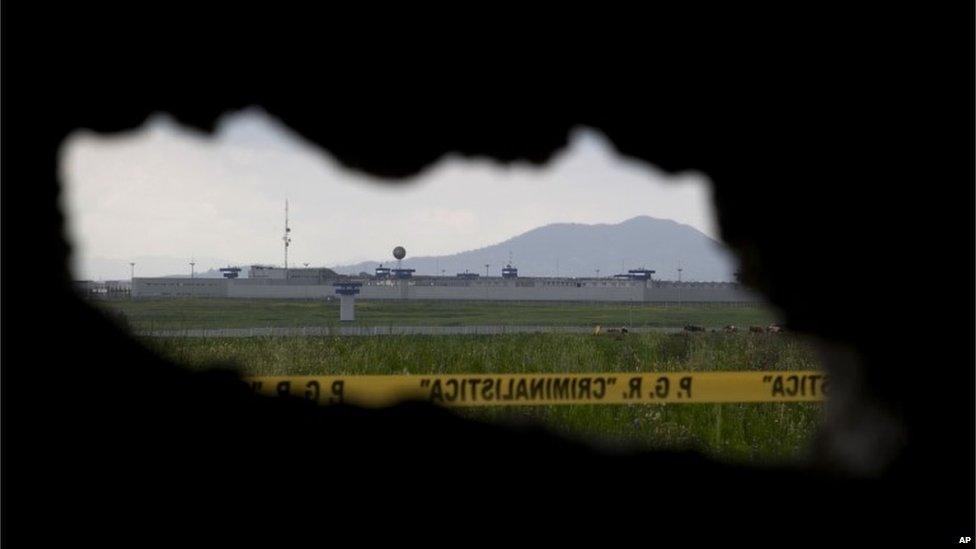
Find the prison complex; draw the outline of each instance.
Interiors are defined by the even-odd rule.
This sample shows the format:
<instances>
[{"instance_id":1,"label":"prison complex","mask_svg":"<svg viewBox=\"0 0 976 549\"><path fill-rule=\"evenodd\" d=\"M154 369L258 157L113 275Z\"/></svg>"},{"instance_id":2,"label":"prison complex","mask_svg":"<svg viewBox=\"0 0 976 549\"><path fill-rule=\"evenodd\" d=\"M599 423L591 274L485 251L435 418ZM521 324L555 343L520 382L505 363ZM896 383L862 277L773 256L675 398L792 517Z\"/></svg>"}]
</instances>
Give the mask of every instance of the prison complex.
<instances>
[{"instance_id":1,"label":"prison complex","mask_svg":"<svg viewBox=\"0 0 976 549\"><path fill-rule=\"evenodd\" d=\"M578 301L666 303L711 303L744 304L758 302L758 297L737 283L721 282L679 282L653 280L653 271L637 269L611 277L591 278L519 277L516 268L508 264L497 277L465 272L452 276L417 276L412 269L395 269L379 266L371 276L341 276L328 269L309 268L251 267L248 278L238 278L236 272L224 274L226 278L133 278L131 298L201 297L301 299L327 298L335 295L335 284L360 283L358 299L375 300L487 300L510 301Z\"/></svg>"}]
</instances>

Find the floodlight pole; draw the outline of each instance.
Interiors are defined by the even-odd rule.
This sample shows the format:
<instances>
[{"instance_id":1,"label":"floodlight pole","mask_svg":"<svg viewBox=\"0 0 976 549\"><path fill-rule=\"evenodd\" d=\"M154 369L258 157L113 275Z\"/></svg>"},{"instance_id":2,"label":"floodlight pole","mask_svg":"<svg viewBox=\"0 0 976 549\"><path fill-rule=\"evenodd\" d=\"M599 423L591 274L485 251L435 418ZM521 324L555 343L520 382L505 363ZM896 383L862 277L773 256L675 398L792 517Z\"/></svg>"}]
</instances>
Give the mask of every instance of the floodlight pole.
<instances>
[{"instance_id":1,"label":"floodlight pole","mask_svg":"<svg viewBox=\"0 0 976 549\"><path fill-rule=\"evenodd\" d=\"M288 250L291 240L290 235L288 203L286 198L285 211L285 229L283 238L284 246L284 259L285 277L287 280L288 262Z\"/></svg>"},{"instance_id":2,"label":"floodlight pole","mask_svg":"<svg viewBox=\"0 0 976 549\"><path fill-rule=\"evenodd\" d=\"M134 262L130 262L130 282L133 278L134 280L134 267L135 263Z\"/></svg>"},{"instance_id":3,"label":"floodlight pole","mask_svg":"<svg viewBox=\"0 0 976 549\"><path fill-rule=\"evenodd\" d=\"M677 270L678 272L678 280L679 284L680 284L682 280L682 268L679 267ZM681 305L681 289L680 285L679 285L677 290L678 294L678 305Z\"/></svg>"}]
</instances>

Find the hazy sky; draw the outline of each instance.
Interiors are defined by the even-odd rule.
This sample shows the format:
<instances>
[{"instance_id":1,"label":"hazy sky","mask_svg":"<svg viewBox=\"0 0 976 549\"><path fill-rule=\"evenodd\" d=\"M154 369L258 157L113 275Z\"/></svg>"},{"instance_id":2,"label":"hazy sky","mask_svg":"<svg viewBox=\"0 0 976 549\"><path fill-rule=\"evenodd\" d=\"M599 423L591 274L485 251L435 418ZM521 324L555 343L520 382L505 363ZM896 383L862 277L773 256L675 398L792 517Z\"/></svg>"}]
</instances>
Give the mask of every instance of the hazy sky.
<instances>
[{"instance_id":1,"label":"hazy sky","mask_svg":"<svg viewBox=\"0 0 976 549\"><path fill-rule=\"evenodd\" d=\"M81 130L64 145L61 168L67 186L64 197L74 251L73 266L76 278L128 278L130 261L137 261L136 276L165 275L194 258L199 271L218 266L218 262L281 264L284 200L289 199L293 242L289 250L289 263L326 266L387 259L393 246L403 244L411 256L449 254L492 244L550 222L614 223L639 215L667 218L693 226L715 239L714 218L704 177L691 173L669 178L651 166L620 158L601 134L585 129L575 132L569 147L543 168L520 164L506 166L485 160L446 158L406 184L394 186L339 166L328 153L309 145L264 112L252 110L226 117L214 137L186 131L165 117L155 117L137 132L106 137Z\"/></svg>"}]
</instances>

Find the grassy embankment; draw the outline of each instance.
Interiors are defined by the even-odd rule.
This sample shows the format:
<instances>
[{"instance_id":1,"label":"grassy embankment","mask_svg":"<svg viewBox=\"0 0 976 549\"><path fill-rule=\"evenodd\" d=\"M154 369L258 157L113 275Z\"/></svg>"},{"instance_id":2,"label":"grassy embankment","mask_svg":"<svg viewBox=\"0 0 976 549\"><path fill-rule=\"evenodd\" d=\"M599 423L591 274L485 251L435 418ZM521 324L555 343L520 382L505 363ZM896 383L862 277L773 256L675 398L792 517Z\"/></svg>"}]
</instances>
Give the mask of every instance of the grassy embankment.
<instances>
[{"instance_id":1,"label":"grassy embankment","mask_svg":"<svg viewBox=\"0 0 976 549\"><path fill-rule=\"evenodd\" d=\"M718 333L669 335L652 333L621 336L553 334L529 334L494 336L430 336L147 339L147 344L181 362L200 368L221 364L236 368L246 375L271 374L363 374L599 372L817 369L811 348L789 334L726 334ZM613 447L672 448L697 448L726 460L768 463L790 461L800 458L820 419L821 405L815 403L761 404L596 405L532 406L460 409L459 414L492 421L538 423L580 439Z\"/></svg>"},{"instance_id":2,"label":"grassy embankment","mask_svg":"<svg viewBox=\"0 0 976 549\"><path fill-rule=\"evenodd\" d=\"M777 319L771 310L756 306L699 305L677 306L601 303L479 302L453 301L373 301L359 300L356 305L357 321L347 324L355 326L429 325L434 326L508 325L581 326L634 326L679 327L689 324L715 328L731 324L741 327L770 324ZM133 330L169 330L192 329L338 326L338 303L319 300L218 299L155 299L151 300L126 300L97 302L98 306L123 316Z\"/></svg>"}]
</instances>

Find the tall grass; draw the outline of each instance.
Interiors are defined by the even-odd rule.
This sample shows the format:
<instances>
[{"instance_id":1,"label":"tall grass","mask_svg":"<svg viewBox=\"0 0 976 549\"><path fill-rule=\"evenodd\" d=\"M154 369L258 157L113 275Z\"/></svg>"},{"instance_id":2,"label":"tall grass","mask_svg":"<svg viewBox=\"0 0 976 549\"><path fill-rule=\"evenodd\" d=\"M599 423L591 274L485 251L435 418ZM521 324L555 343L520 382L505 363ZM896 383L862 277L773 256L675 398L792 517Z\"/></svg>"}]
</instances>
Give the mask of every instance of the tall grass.
<instances>
[{"instance_id":1,"label":"tall grass","mask_svg":"<svg viewBox=\"0 0 976 549\"><path fill-rule=\"evenodd\" d=\"M147 339L146 343L162 353L197 369L219 365L235 368L245 375L408 374L457 373L618 372L818 369L811 350L800 339L782 334L651 334L608 336L557 334L521 334L490 336L428 336ZM800 460L820 418L821 405L815 403L745 404L595 405L533 406L459 409L461 415L499 422L537 422L572 437L610 448L697 448L726 460L767 463Z\"/></svg>"},{"instance_id":2,"label":"tall grass","mask_svg":"<svg viewBox=\"0 0 976 549\"><path fill-rule=\"evenodd\" d=\"M711 304L669 306L634 303L504 302L431 301L380 301L358 300L356 304L357 321L347 325L368 326L430 325L437 326L503 325L588 326L595 325L616 326L681 327L690 323L715 328L731 324L739 326L764 325L777 321L771 310L755 305L734 306ZM322 326L338 326L338 304L321 300L297 300L185 298L168 299L100 301L96 305L124 316L134 330L160 330Z\"/></svg>"}]
</instances>

